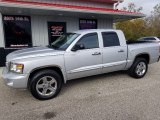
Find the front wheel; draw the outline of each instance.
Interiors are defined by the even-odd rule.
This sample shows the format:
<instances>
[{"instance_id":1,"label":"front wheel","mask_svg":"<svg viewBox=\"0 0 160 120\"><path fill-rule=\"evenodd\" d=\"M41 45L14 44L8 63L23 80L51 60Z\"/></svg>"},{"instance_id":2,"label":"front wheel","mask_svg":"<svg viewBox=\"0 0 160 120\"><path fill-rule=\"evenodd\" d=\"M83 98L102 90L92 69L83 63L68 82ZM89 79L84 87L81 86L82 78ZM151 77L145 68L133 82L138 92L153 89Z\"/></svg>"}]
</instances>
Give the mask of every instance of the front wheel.
<instances>
[{"instance_id":1,"label":"front wheel","mask_svg":"<svg viewBox=\"0 0 160 120\"><path fill-rule=\"evenodd\" d=\"M62 86L62 80L59 74L56 72L52 70L45 70L41 71L37 73L32 77L34 78L31 78L30 90L33 96L38 99L41 100L46 100L56 97L60 91Z\"/></svg>"},{"instance_id":2,"label":"front wheel","mask_svg":"<svg viewBox=\"0 0 160 120\"><path fill-rule=\"evenodd\" d=\"M129 70L129 75L135 78L140 78L144 77L147 72L148 68L148 61L147 63L146 59L142 58L137 58Z\"/></svg>"}]
</instances>

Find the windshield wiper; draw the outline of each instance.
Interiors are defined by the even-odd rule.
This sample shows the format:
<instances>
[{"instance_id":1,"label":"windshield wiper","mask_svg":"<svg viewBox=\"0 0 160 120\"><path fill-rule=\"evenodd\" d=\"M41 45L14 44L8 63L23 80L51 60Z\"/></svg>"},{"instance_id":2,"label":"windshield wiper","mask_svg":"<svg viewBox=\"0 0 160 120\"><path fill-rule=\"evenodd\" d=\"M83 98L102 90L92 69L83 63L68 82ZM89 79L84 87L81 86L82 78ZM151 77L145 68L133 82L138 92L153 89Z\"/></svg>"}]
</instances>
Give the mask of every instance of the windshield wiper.
<instances>
[{"instance_id":1,"label":"windshield wiper","mask_svg":"<svg viewBox=\"0 0 160 120\"><path fill-rule=\"evenodd\" d=\"M54 45L51 45L52 48L57 49L58 49L58 47Z\"/></svg>"},{"instance_id":2,"label":"windshield wiper","mask_svg":"<svg viewBox=\"0 0 160 120\"><path fill-rule=\"evenodd\" d=\"M48 48L57 49L56 47L49 45L47 45Z\"/></svg>"}]
</instances>

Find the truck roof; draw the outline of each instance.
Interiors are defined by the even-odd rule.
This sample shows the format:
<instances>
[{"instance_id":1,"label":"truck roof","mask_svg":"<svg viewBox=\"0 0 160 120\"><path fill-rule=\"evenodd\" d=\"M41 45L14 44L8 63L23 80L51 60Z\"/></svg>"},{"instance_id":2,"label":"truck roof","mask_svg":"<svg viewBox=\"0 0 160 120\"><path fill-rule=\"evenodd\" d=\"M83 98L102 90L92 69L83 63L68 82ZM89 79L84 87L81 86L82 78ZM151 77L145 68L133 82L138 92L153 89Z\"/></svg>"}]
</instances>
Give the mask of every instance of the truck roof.
<instances>
[{"instance_id":1,"label":"truck roof","mask_svg":"<svg viewBox=\"0 0 160 120\"><path fill-rule=\"evenodd\" d=\"M96 32L101 32L108 31L113 32L111 31L116 32L120 31L121 30L109 29L87 29L85 30L80 30L73 32L75 33L82 34L86 33L85 34L87 33Z\"/></svg>"}]
</instances>

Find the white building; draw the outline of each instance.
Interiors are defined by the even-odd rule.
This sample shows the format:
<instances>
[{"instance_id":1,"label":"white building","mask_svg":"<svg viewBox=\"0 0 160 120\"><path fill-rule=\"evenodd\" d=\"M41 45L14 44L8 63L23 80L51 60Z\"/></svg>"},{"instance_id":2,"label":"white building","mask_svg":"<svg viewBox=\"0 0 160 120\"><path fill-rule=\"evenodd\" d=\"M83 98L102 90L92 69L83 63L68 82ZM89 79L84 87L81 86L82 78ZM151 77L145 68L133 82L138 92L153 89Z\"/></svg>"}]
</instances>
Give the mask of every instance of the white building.
<instances>
[{"instance_id":1,"label":"white building","mask_svg":"<svg viewBox=\"0 0 160 120\"><path fill-rule=\"evenodd\" d=\"M142 17L145 15L139 13L135 13L117 10L114 9L114 4L119 2L123 2L123 0L0 0L0 66L3 66L5 62L5 56L12 51L26 47L39 46L44 46L49 44L55 40L59 36L67 32L75 31L81 29L90 29L113 28L113 22L117 20L124 19L132 19Z\"/></svg>"}]
</instances>

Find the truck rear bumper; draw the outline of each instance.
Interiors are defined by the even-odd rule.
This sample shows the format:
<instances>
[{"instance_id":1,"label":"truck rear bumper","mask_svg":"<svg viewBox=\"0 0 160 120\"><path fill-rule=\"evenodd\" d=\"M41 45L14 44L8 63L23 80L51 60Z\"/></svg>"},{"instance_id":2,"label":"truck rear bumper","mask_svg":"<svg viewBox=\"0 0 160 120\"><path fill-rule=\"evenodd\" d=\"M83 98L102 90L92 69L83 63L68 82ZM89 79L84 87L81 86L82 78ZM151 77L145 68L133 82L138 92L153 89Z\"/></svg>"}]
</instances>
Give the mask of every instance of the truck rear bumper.
<instances>
[{"instance_id":1,"label":"truck rear bumper","mask_svg":"<svg viewBox=\"0 0 160 120\"><path fill-rule=\"evenodd\" d=\"M3 79L5 84L10 87L15 88L23 89L27 89L27 87L28 75L26 74L18 74L10 72L7 72L9 71L5 68L4 67L2 74L2 79Z\"/></svg>"}]
</instances>

